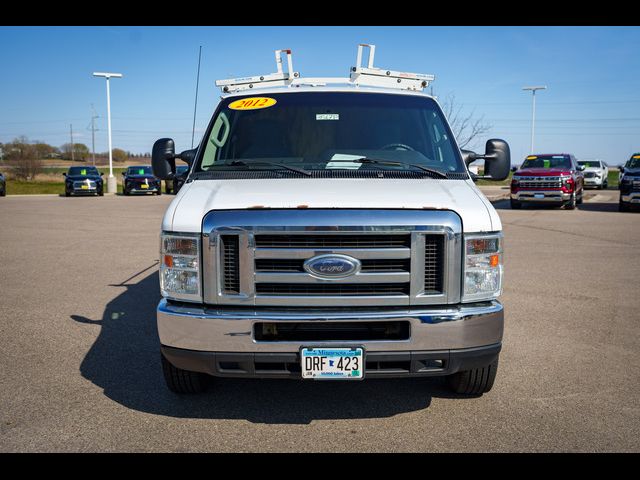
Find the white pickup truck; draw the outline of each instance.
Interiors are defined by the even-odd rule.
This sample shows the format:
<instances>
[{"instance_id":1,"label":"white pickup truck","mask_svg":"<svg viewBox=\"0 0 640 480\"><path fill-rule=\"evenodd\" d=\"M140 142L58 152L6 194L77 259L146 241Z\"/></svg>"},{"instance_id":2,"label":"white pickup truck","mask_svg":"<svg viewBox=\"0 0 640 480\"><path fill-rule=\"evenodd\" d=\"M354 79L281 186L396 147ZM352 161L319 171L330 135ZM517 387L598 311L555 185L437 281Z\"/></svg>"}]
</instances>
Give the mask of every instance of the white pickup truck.
<instances>
[{"instance_id":1,"label":"white pickup truck","mask_svg":"<svg viewBox=\"0 0 640 480\"><path fill-rule=\"evenodd\" d=\"M503 335L503 307L497 299L502 292L503 238L500 217L470 177L467 165L477 159L485 159L485 178L503 180L509 175L510 149L503 140L488 140L484 155L460 150L437 100L422 92L434 76L392 71L373 67L374 46L361 45L349 78L303 78L293 70L290 50L276 51L278 73L216 82L224 90L199 148L176 154L172 139L160 139L153 145L153 173L164 180L174 177L177 158L191 165L187 180L167 210L162 223L160 285L163 298L156 309L163 371L168 388L177 393L202 392L214 377L286 378L353 381L371 378L446 376L455 393L479 395L492 389ZM363 49L370 48L368 66L361 66ZM283 72L283 56L289 69Z\"/></svg>"}]
</instances>

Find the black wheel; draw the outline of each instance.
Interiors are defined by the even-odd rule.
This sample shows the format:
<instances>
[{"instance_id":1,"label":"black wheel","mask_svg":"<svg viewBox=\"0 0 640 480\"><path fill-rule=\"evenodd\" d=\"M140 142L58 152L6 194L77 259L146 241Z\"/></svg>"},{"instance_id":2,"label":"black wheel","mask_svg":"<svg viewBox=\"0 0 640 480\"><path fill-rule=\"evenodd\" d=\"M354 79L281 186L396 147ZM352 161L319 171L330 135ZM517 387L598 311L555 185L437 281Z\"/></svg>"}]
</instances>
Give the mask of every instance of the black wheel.
<instances>
[{"instance_id":1,"label":"black wheel","mask_svg":"<svg viewBox=\"0 0 640 480\"><path fill-rule=\"evenodd\" d=\"M174 366L161 354L162 368L167 387L173 392L181 394L190 393L201 393L205 391L210 380L207 375L199 372L194 372L181 369Z\"/></svg>"},{"instance_id":2,"label":"black wheel","mask_svg":"<svg viewBox=\"0 0 640 480\"><path fill-rule=\"evenodd\" d=\"M494 362L486 366L465 371L458 372L448 377L449 387L455 392L459 394L470 395L480 395L489 392L493 386L497 371L498 365L498 358Z\"/></svg>"},{"instance_id":3,"label":"black wheel","mask_svg":"<svg viewBox=\"0 0 640 480\"><path fill-rule=\"evenodd\" d=\"M625 212L629 211L629 206L624 202L620 201L619 204L619 211L621 212Z\"/></svg>"},{"instance_id":4,"label":"black wheel","mask_svg":"<svg viewBox=\"0 0 640 480\"><path fill-rule=\"evenodd\" d=\"M161 190L162 189L158 189L156 193L159 197L162 193Z\"/></svg>"},{"instance_id":5,"label":"black wheel","mask_svg":"<svg viewBox=\"0 0 640 480\"><path fill-rule=\"evenodd\" d=\"M129 194L125 187L123 185L123 195L129 195Z\"/></svg>"},{"instance_id":6,"label":"black wheel","mask_svg":"<svg viewBox=\"0 0 640 480\"><path fill-rule=\"evenodd\" d=\"M608 182L606 179L602 185L603 190L604 189L608 189Z\"/></svg>"},{"instance_id":7,"label":"black wheel","mask_svg":"<svg viewBox=\"0 0 640 480\"><path fill-rule=\"evenodd\" d=\"M0 194L1 197L5 197L6 195L6 189L5 189L1 191Z\"/></svg>"},{"instance_id":8,"label":"black wheel","mask_svg":"<svg viewBox=\"0 0 640 480\"><path fill-rule=\"evenodd\" d=\"M97 192L98 196L104 196L104 192L102 189Z\"/></svg>"},{"instance_id":9,"label":"black wheel","mask_svg":"<svg viewBox=\"0 0 640 480\"><path fill-rule=\"evenodd\" d=\"M519 201L511 199L510 202L511 209L521 209L522 205Z\"/></svg>"},{"instance_id":10,"label":"black wheel","mask_svg":"<svg viewBox=\"0 0 640 480\"><path fill-rule=\"evenodd\" d=\"M576 196L575 192L571 195L571 199L565 204L565 209L572 210L576 208Z\"/></svg>"},{"instance_id":11,"label":"black wheel","mask_svg":"<svg viewBox=\"0 0 640 480\"><path fill-rule=\"evenodd\" d=\"M66 197L70 197L71 193L67 190L65 190L65 195Z\"/></svg>"}]
</instances>

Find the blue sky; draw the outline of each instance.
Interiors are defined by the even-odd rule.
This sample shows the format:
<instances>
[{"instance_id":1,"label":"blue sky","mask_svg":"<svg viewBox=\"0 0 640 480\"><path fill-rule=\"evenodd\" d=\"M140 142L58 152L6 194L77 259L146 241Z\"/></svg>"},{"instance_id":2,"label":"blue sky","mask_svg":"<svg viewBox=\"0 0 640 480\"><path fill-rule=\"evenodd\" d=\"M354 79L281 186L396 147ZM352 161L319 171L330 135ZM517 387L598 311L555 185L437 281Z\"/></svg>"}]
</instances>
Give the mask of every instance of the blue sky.
<instances>
[{"instance_id":1,"label":"blue sky","mask_svg":"<svg viewBox=\"0 0 640 480\"><path fill-rule=\"evenodd\" d=\"M275 72L273 49L292 48L294 68L306 76L345 76L355 61L357 43L376 43L376 67L435 74L434 93L442 99L452 93L467 112L484 117L493 129L476 144L478 152L487 138L503 138L511 145L512 163L519 163L530 151L531 93L521 91L524 85L547 85L549 89L537 95L535 151L540 152L570 152L581 158L601 158L616 165L640 149L640 27L164 27L99 27L0 27L0 56L4 70L0 78L0 141L7 142L20 134L58 146L69 141L69 124L73 124L74 141L91 146L91 103L97 112L96 151L107 151L106 92L104 79L92 78L92 71L122 72L125 78L111 80L113 145L137 153L149 152L155 139L167 136L175 138L177 150L190 148L198 49L202 45L202 61L196 125L196 144L203 132L221 93L213 84L216 79Z\"/></svg>"}]
</instances>

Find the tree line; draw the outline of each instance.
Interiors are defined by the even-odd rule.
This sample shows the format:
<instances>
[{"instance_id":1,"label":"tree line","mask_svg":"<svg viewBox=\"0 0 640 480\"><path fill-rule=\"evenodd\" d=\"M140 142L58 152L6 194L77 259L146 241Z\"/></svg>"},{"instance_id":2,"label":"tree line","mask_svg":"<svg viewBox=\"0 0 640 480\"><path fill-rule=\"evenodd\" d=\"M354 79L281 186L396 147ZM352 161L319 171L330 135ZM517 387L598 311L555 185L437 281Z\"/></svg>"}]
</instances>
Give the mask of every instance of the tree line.
<instances>
[{"instance_id":1,"label":"tree line","mask_svg":"<svg viewBox=\"0 0 640 480\"><path fill-rule=\"evenodd\" d=\"M44 167L44 161L48 159L71 160L85 163L92 162L93 157L89 148L84 143L66 143L58 147L37 140L31 141L25 136L20 136L10 142L4 143L0 142L0 163L11 167L13 176L19 179L27 180L34 179L37 174L42 172ZM136 154L117 148L112 148L112 157L115 162L125 162L132 158L149 158L151 153L141 154ZM96 161L104 162L108 157L108 152L95 152Z\"/></svg>"}]
</instances>

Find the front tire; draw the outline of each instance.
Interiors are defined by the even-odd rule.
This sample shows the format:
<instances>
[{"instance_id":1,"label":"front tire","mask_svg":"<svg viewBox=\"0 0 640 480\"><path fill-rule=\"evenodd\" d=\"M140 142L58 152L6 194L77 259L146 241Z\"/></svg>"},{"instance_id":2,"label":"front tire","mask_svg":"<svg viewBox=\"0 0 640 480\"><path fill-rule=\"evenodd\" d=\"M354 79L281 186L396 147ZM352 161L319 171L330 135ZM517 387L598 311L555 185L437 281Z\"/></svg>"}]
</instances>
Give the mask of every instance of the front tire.
<instances>
[{"instance_id":1,"label":"front tire","mask_svg":"<svg viewBox=\"0 0 640 480\"><path fill-rule=\"evenodd\" d=\"M162 368L165 381L167 386L172 392L180 394L186 394L201 393L205 391L210 380L210 378L204 373L188 371L178 368L173 365L161 354Z\"/></svg>"},{"instance_id":2,"label":"front tire","mask_svg":"<svg viewBox=\"0 0 640 480\"><path fill-rule=\"evenodd\" d=\"M571 198L565 206L565 209L570 210L574 210L576 207L576 196L575 192L574 192L571 197Z\"/></svg>"},{"instance_id":3,"label":"front tire","mask_svg":"<svg viewBox=\"0 0 640 480\"><path fill-rule=\"evenodd\" d=\"M628 212L629 210L629 206L624 202L620 201L619 204L619 211L622 212Z\"/></svg>"},{"instance_id":4,"label":"front tire","mask_svg":"<svg viewBox=\"0 0 640 480\"><path fill-rule=\"evenodd\" d=\"M510 205L511 209L521 209L522 205L519 201L511 199L510 201Z\"/></svg>"},{"instance_id":5,"label":"front tire","mask_svg":"<svg viewBox=\"0 0 640 480\"><path fill-rule=\"evenodd\" d=\"M494 383L498 366L498 359L488 365L483 367L458 372L448 377L449 387L456 393L466 395L481 395L490 391Z\"/></svg>"},{"instance_id":6,"label":"front tire","mask_svg":"<svg viewBox=\"0 0 640 480\"><path fill-rule=\"evenodd\" d=\"M584 189L583 189L579 197L576 202L578 205L579 203L579 205L583 203Z\"/></svg>"}]
</instances>

